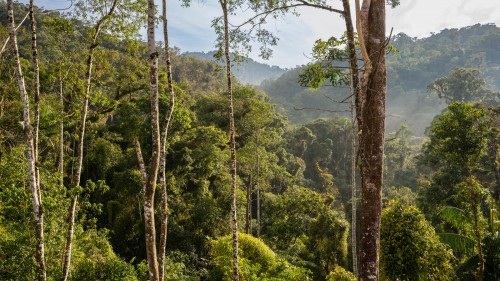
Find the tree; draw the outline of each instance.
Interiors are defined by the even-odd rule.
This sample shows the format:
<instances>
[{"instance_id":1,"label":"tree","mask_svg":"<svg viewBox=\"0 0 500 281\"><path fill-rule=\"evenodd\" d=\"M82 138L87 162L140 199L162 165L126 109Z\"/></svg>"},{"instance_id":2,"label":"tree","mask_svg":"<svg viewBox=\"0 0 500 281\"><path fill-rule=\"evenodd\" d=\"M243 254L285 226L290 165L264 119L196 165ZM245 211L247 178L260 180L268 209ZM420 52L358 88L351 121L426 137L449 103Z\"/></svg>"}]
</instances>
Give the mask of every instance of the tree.
<instances>
[{"instance_id":1,"label":"tree","mask_svg":"<svg viewBox=\"0 0 500 281\"><path fill-rule=\"evenodd\" d=\"M487 228L487 224L481 210L484 204L488 194L475 176L468 176L462 182L457 185L458 192L457 197L460 203L461 209L449 206L443 207L439 214L442 219L453 226L458 232L457 234L453 233L446 233L440 234L442 240L452 248L459 257L468 253L468 259L462 263L458 271L462 274L468 271L473 273L475 279L480 281L484 279L485 261L483 245L483 241ZM471 255L475 250L475 255Z\"/></svg>"},{"instance_id":2,"label":"tree","mask_svg":"<svg viewBox=\"0 0 500 281\"><path fill-rule=\"evenodd\" d=\"M232 9L228 0L219 0L223 13L223 44L224 48L222 50L222 41L221 46L220 53L224 53L226 65L226 70L227 88L229 112L229 119L230 123L229 128L231 161L230 165L231 183L231 211L232 233L233 263L233 281L239 281L238 260L238 235L237 212L236 194L237 188L237 172L235 130L234 118L233 99L232 77L230 53L230 38L229 27L228 10Z\"/></svg>"},{"instance_id":3,"label":"tree","mask_svg":"<svg viewBox=\"0 0 500 281\"><path fill-rule=\"evenodd\" d=\"M428 202L433 202L438 205L448 205L458 207L460 203L454 195L458 194L457 185L462 182L466 177L477 173L481 163L481 158L485 155L489 137L491 133L489 126L491 120L487 118L487 111L470 103L458 102L456 103L451 103L446 111L435 119L428 132L429 140L423 147L423 161L436 170L432 176L432 180L429 188L423 190L424 196Z\"/></svg>"},{"instance_id":4,"label":"tree","mask_svg":"<svg viewBox=\"0 0 500 281\"><path fill-rule=\"evenodd\" d=\"M46 280L45 250L44 239L43 209L41 197L39 175L36 168L37 153L36 146L37 138L36 136L37 128L34 136L33 128L30 119L30 109L29 100L25 85L18 47L16 31L16 27L14 19L14 8L13 1L9 0L7 3L8 9L9 34L15 62L15 71L18 82L19 91L23 104L23 123L27 152L32 202L33 213L35 224L36 247L37 275L37 280ZM36 53L36 34L33 28L33 41L34 47L33 52ZM33 12L33 4L31 1L30 10L31 15ZM34 62L35 68L37 68L36 57L34 55ZM38 101L38 95L35 95L35 101ZM35 120L35 124L38 124L38 120Z\"/></svg>"},{"instance_id":5,"label":"tree","mask_svg":"<svg viewBox=\"0 0 500 281\"><path fill-rule=\"evenodd\" d=\"M333 198L316 192L304 187L291 186L282 194L277 195L266 192L263 197L263 211L268 215L263 219L262 232L262 237L275 248L281 252L294 256L297 263L309 261L308 268L313 272L315 280L323 280L337 266L345 267L347 263L348 249L349 224L339 212L335 211L332 207Z\"/></svg>"},{"instance_id":6,"label":"tree","mask_svg":"<svg viewBox=\"0 0 500 281\"><path fill-rule=\"evenodd\" d=\"M161 144L159 121L158 77L158 54L155 44L155 5L153 0L148 0L147 31L147 38L149 57L150 61L149 80L150 112L151 116L150 126L151 124L152 145L151 157L148 174L146 169L142 155L139 140L135 140L137 156L142 178L144 197L144 217L145 229L146 251L148 266L148 274L149 280L154 281L159 280L159 273L156 246L156 237L154 207L154 199L157 181L157 177L160 164Z\"/></svg>"},{"instance_id":7,"label":"tree","mask_svg":"<svg viewBox=\"0 0 500 281\"><path fill-rule=\"evenodd\" d=\"M113 14L119 3L119 0L114 0L109 10L96 23L93 29L92 41L88 49L88 53L85 78L86 87L83 99L81 111L81 116L79 132L79 138L77 150L77 158L76 169L71 183L72 187L76 189L80 185L80 181L82 170L84 153L83 149L84 145L86 126L89 103L89 97L91 88L92 68L94 56L94 50L98 45L97 40L102 28L105 23ZM68 224L68 231L66 241L64 261L63 272L63 281L67 280L69 273L71 258L71 250L72 246L75 220L76 212L76 208L78 200L78 193L75 192L72 197L70 205Z\"/></svg>"},{"instance_id":8,"label":"tree","mask_svg":"<svg viewBox=\"0 0 500 281\"><path fill-rule=\"evenodd\" d=\"M162 16L165 46L164 46L167 71L167 75L168 91L170 95L170 102L168 110L165 114L165 118L162 127L160 150L160 168L159 172L161 189L161 227L159 248L160 246L159 255L159 280L163 281L164 279L166 242L167 242L168 211L168 200L166 178L166 145L169 127L170 125L175 103L175 96L173 84L171 61L169 42L168 29L167 15L166 0L162 0Z\"/></svg>"},{"instance_id":9,"label":"tree","mask_svg":"<svg viewBox=\"0 0 500 281\"><path fill-rule=\"evenodd\" d=\"M381 241L381 262L383 275L390 280L450 280L453 270L452 263L453 257L451 251L447 249L445 245L440 242L439 238L431 224L427 221L422 213L415 206L407 206L397 201L392 201L384 210L382 216Z\"/></svg>"},{"instance_id":10,"label":"tree","mask_svg":"<svg viewBox=\"0 0 500 281\"><path fill-rule=\"evenodd\" d=\"M78 79L78 71L74 71L79 67L79 62L74 60L76 54L81 54L81 49L74 46L72 35L76 31L70 20L56 15L55 17L45 18L43 22L44 26L48 28L48 33L46 37L52 39L46 46L50 51L52 69L57 72L56 76L59 83L58 87L59 103L59 125L58 156L58 171L60 175L60 185L64 188L65 166L65 124L70 114L65 111L65 94L68 89L67 85ZM76 52L65 52L69 48L74 49Z\"/></svg>"},{"instance_id":11,"label":"tree","mask_svg":"<svg viewBox=\"0 0 500 281\"><path fill-rule=\"evenodd\" d=\"M490 129L491 133L487 153L488 157L486 166L489 167L490 172L494 181L492 193L494 200L500 200L500 106L495 108L488 108L489 116L490 120Z\"/></svg>"},{"instance_id":12,"label":"tree","mask_svg":"<svg viewBox=\"0 0 500 281\"><path fill-rule=\"evenodd\" d=\"M482 281L484 276L484 266L485 268L484 252L482 242L487 225L482 213L481 208L484 201L488 194L478 180L475 177L471 176L466 178L464 182L459 185L460 190L458 196L461 200L463 209L468 213L471 219L473 232L476 244L476 249L479 259L479 263L477 275L477 280Z\"/></svg>"},{"instance_id":13,"label":"tree","mask_svg":"<svg viewBox=\"0 0 500 281\"><path fill-rule=\"evenodd\" d=\"M387 86L386 75L386 65L385 2L381 0L364 0L361 9L359 5L359 0L356 0L357 12L357 28L361 51L365 68L361 82L361 89L357 111L361 115L358 122L359 130L359 152L362 184L360 230L360 260L359 281L378 280L379 270L380 227L382 203L381 194L383 179L383 163L385 120L385 106Z\"/></svg>"},{"instance_id":14,"label":"tree","mask_svg":"<svg viewBox=\"0 0 500 281\"><path fill-rule=\"evenodd\" d=\"M38 192L40 192L40 181L38 163L38 142L39 138L40 108L40 73L38 57L37 38L36 24L36 20L34 12L34 0L30 0L29 6L30 24L31 31L32 37L32 65L34 72L34 81L33 85L34 99L34 103L33 142L33 146L35 161L35 167L37 175L38 187Z\"/></svg>"},{"instance_id":15,"label":"tree","mask_svg":"<svg viewBox=\"0 0 500 281\"><path fill-rule=\"evenodd\" d=\"M359 153L362 184L361 220L360 226L361 238L360 252L361 256L360 280L378 280L378 257L380 229L381 203L381 191L383 179L383 162L385 119L386 75L385 57L387 44L385 36L385 7L386 1L378 0L365 0L361 8L358 0L356 2L357 28L360 47L365 69L359 87L354 84L359 137ZM342 12L325 5L301 1L297 4L289 4L285 1L283 6L264 5L269 11L264 12L265 15L277 10L284 11L297 6L311 6L324 9L344 15L349 34L350 57L355 57L353 32L349 32L352 22L349 26L349 10ZM359 78L354 70L352 80L358 82ZM399 1L388 1L393 7L397 5ZM351 65L355 66L355 60L351 59ZM346 0L343 5L348 6ZM265 22L265 17L260 22Z\"/></svg>"},{"instance_id":16,"label":"tree","mask_svg":"<svg viewBox=\"0 0 500 281\"><path fill-rule=\"evenodd\" d=\"M118 0L105 0L104 3L94 3L93 0L77 2L76 13L81 16L86 20L90 20L93 24L91 31L91 41L88 47L87 52L85 79L85 88L82 100L80 118L80 126L78 129L78 138L76 167L71 184L71 188L76 189L80 184L83 164L85 135L89 103L91 96L92 72L96 48L99 46L99 38L106 29L111 30L116 32L117 36L122 36L126 38L133 35L137 30L136 23L142 20L141 11L142 1ZM68 229L63 270L63 281L67 280L70 268L71 252L78 197L78 192L73 192L70 205L68 223ZM120 5L120 16L115 16Z\"/></svg>"},{"instance_id":17,"label":"tree","mask_svg":"<svg viewBox=\"0 0 500 281\"><path fill-rule=\"evenodd\" d=\"M486 81L481 75L480 69L474 68L465 68L457 68L450 72L447 77L442 77L437 79L427 86L428 91L436 93L440 99L445 99L447 103L460 102L490 102L494 101L495 92L487 88Z\"/></svg>"}]
</instances>

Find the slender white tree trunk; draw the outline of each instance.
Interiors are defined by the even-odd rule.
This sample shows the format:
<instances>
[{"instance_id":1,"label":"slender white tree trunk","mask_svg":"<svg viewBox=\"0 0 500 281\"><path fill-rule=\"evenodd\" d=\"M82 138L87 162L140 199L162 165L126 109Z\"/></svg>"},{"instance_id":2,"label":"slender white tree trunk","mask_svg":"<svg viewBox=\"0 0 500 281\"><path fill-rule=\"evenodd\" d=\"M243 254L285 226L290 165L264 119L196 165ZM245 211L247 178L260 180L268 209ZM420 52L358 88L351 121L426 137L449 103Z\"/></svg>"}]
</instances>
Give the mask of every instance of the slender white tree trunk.
<instances>
[{"instance_id":1,"label":"slender white tree trunk","mask_svg":"<svg viewBox=\"0 0 500 281\"><path fill-rule=\"evenodd\" d=\"M59 84L60 90L60 97L59 95L60 100L61 114L61 118L59 122L59 149L58 153L59 153L58 159L59 165L60 179L59 179L61 188L62 187L64 187L64 120L63 115L64 117L64 106L63 85L64 85L63 80L61 75L60 80L60 86Z\"/></svg>"},{"instance_id":2,"label":"slender white tree trunk","mask_svg":"<svg viewBox=\"0 0 500 281\"><path fill-rule=\"evenodd\" d=\"M98 46L97 39L101 31L102 26L115 11L120 1L115 0L107 14L98 21L94 27L93 33L92 42L88 50L89 53L87 59L86 72L85 77L86 87L82 105L80 125L79 138L77 149L77 166L72 181L72 188L75 188L80 185L81 174L82 172L84 151L83 153L87 116L89 104L89 98L91 87L91 82L93 61L93 57L95 49ZM68 226L65 249L62 280L65 281L68 279L71 260L71 255L76 213L76 208L78 200L78 195L74 194L71 199L69 211Z\"/></svg>"},{"instance_id":3,"label":"slender white tree trunk","mask_svg":"<svg viewBox=\"0 0 500 281\"><path fill-rule=\"evenodd\" d=\"M164 34L165 48L165 55L167 70L168 89L170 96L170 102L169 107L165 115L165 118L162 127L160 159L160 170L161 200L161 225L159 249L159 280L164 280L166 246L168 225L168 197L166 181L166 143L170 124L175 104L175 95L173 87L171 60L169 46L168 24L167 15L166 0L162 0L162 17Z\"/></svg>"},{"instance_id":4,"label":"slender white tree trunk","mask_svg":"<svg viewBox=\"0 0 500 281\"><path fill-rule=\"evenodd\" d=\"M251 171L249 178L249 183L247 187L246 194L246 204L245 225L245 233L248 234L252 235L252 202L253 182L253 176Z\"/></svg>"},{"instance_id":5,"label":"slender white tree trunk","mask_svg":"<svg viewBox=\"0 0 500 281\"><path fill-rule=\"evenodd\" d=\"M235 131L234 117L233 96L230 53L230 40L228 14L228 0L219 0L223 11L224 25L224 39L225 41L224 48L226 64L227 89L228 93L229 113L230 125L229 129L230 137L230 143L231 165L230 171L231 177L231 215L232 227L233 269L233 281L239 281L238 256L238 234L237 211L236 193L237 189L236 178L237 174Z\"/></svg>"},{"instance_id":6,"label":"slender white tree trunk","mask_svg":"<svg viewBox=\"0 0 500 281\"><path fill-rule=\"evenodd\" d=\"M155 43L155 5L154 0L148 0L147 33L148 50L150 61L150 94L151 116L152 146L152 151L149 171L145 188L144 201L145 234L146 244L146 250L149 272L149 280L154 281L159 280L159 275L157 254L156 247L156 236L154 212L154 198L157 180L160 157L161 146L159 122L158 82L158 54Z\"/></svg>"},{"instance_id":7,"label":"slender white tree trunk","mask_svg":"<svg viewBox=\"0 0 500 281\"><path fill-rule=\"evenodd\" d=\"M260 237L261 223L261 209L260 182L260 155L257 149L256 158L257 165L256 182L256 211L257 229L256 238ZM260 128L257 135L257 147L259 147Z\"/></svg>"},{"instance_id":8,"label":"slender white tree trunk","mask_svg":"<svg viewBox=\"0 0 500 281\"><path fill-rule=\"evenodd\" d=\"M34 83L33 87L34 97L34 102L33 141L33 147L35 160L35 164L37 183L37 193L41 202L40 180L38 164L38 147L39 133L40 111L40 89L39 70L38 53L37 44L36 21L34 10L34 0L30 0L29 11L31 33L32 35L32 65L34 73Z\"/></svg>"},{"instance_id":9,"label":"slender white tree trunk","mask_svg":"<svg viewBox=\"0 0 500 281\"><path fill-rule=\"evenodd\" d=\"M356 276L358 275L358 270L357 225L357 198L356 175L356 165L357 159L356 140L357 134L356 123L359 127L362 121L360 116L361 110L361 87L359 79L358 62L356 51L354 36L354 30L350 7L349 0L342 0L343 6L344 18L346 26L346 31L348 43L347 48L349 54L349 58L351 90L351 120L352 124L351 133L352 149L351 168L352 172L351 176L352 192L351 200L352 202L352 212L351 233L352 255L353 271Z\"/></svg>"},{"instance_id":10,"label":"slender white tree trunk","mask_svg":"<svg viewBox=\"0 0 500 281\"><path fill-rule=\"evenodd\" d=\"M356 122L354 100L354 94L351 99L351 120L352 124L351 131L351 202L352 206L351 213L351 245L353 271L356 276L358 275L357 256L357 198L356 175Z\"/></svg>"},{"instance_id":11,"label":"slender white tree trunk","mask_svg":"<svg viewBox=\"0 0 500 281\"><path fill-rule=\"evenodd\" d=\"M46 268L44 254L44 237L43 212L40 193L38 183L36 167L36 151L32 125L30 119L30 111L29 100L25 85L24 78L20 62L15 25L13 8L13 4L12 0L7 1L9 34L12 47L15 65L15 72L17 77L20 94L23 105L23 123L26 141L27 149L28 167L32 201L33 213L35 224L36 246L36 252L35 257L37 265L37 280L46 280ZM36 47L36 35L34 43Z\"/></svg>"}]
</instances>

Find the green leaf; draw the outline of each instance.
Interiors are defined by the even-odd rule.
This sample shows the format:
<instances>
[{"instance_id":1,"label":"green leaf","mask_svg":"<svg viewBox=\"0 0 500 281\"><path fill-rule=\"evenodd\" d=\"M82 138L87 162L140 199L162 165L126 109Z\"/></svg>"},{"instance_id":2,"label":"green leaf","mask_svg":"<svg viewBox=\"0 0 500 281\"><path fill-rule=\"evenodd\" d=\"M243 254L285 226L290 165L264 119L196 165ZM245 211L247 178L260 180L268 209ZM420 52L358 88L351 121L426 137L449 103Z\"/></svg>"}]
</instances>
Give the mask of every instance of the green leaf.
<instances>
[{"instance_id":1,"label":"green leaf","mask_svg":"<svg viewBox=\"0 0 500 281\"><path fill-rule=\"evenodd\" d=\"M450 224L458 230L466 230L470 224L469 218L467 216L465 212L461 209L455 207L449 206L445 206L439 211L438 216L445 222Z\"/></svg>"},{"instance_id":2,"label":"green leaf","mask_svg":"<svg viewBox=\"0 0 500 281\"><path fill-rule=\"evenodd\" d=\"M468 237L461 235L453 233L437 233L443 243L447 245L457 254L472 254L474 250L474 245L475 241L472 239Z\"/></svg>"}]
</instances>

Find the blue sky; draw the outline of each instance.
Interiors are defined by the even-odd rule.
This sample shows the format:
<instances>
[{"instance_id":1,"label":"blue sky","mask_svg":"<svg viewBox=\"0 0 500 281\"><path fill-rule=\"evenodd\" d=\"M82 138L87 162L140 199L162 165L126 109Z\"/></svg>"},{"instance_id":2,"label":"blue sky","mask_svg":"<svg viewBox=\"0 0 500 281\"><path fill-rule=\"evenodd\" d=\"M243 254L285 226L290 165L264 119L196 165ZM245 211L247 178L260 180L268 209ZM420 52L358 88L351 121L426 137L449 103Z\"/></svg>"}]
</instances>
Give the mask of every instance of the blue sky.
<instances>
[{"instance_id":1,"label":"blue sky","mask_svg":"<svg viewBox=\"0 0 500 281\"><path fill-rule=\"evenodd\" d=\"M500 27L500 7L499 0L401 0L401 5L395 9L387 9L387 30L394 28L393 34L403 32L413 37L424 37L446 28L458 28L472 25L478 23L494 23ZM315 40L319 38L327 39L331 36L339 36L345 30L343 21L338 15L310 8L301 8L299 18L291 15L269 23L269 29L277 34L280 39L274 50L274 56L266 63L283 67L293 67L309 62L308 55ZM171 44L178 47L183 51L209 51L213 49L215 37L211 25L211 20L220 14L220 8L216 0L195 1L188 9L181 6L181 1L177 0L171 1L167 0ZM35 0L36 5L42 6L48 9L62 8L68 5L68 0ZM230 19L235 24L241 22L251 14L242 12ZM341 9L341 0L330 1L333 7ZM255 60L262 61L255 56L251 55ZM21 1L27 4L27 0ZM157 33L159 38L161 33Z\"/></svg>"}]
</instances>

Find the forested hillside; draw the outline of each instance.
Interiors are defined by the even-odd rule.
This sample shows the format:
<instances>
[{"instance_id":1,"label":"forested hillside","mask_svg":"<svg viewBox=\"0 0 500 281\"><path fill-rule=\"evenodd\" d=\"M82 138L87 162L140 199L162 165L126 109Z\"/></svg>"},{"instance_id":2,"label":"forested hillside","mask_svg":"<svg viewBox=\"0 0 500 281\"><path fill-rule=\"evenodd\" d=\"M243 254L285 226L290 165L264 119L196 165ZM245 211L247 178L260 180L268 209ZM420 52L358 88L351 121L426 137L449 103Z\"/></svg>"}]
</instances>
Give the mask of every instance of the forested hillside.
<instances>
[{"instance_id":1,"label":"forested hillside","mask_svg":"<svg viewBox=\"0 0 500 281\"><path fill-rule=\"evenodd\" d=\"M255 85L259 85L263 81L267 79L276 79L287 70L285 70L277 66L269 66L269 65L257 62L250 58L246 58L243 62L236 63L234 69L234 75L244 84ZM186 52L182 54L185 56L190 56L199 58L205 60L212 61L216 61L214 57L215 51L210 52Z\"/></svg>"},{"instance_id":2,"label":"forested hillside","mask_svg":"<svg viewBox=\"0 0 500 281\"><path fill-rule=\"evenodd\" d=\"M498 46L500 46L500 28L493 25L478 25L456 29L446 29L425 38L413 38L403 33L396 35L391 43L397 50L387 55L388 76L387 123L389 130L395 130L402 124L407 125L416 135L423 135L425 129L432 120L445 106L436 94L429 93L427 86L438 78L445 77L456 68L473 68L480 69L480 76L486 80L486 87L496 90L500 89L500 66ZM336 88L326 85L316 90L312 90L299 84L299 76L303 69L295 69L274 80L264 81L260 87L269 95L271 103L276 104L278 109L288 116L293 123L304 123L320 117L328 118L332 116L332 111L337 111L344 116L348 116L349 105L336 103L349 95L349 88Z\"/></svg>"},{"instance_id":3,"label":"forested hillside","mask_svg":"<svg viewBox=\"0 0 500 281\"><path fill-rule=\"evenodd\" d=\"M153 1L112 1L78 1L71 15L32 7L36 22L29 18L29 5L14 3L9 14L7 3L0 2L0 44L7 43L0 54L0 280L107 280L310 281L364 280L363 266L367 230L380 239L370 245L376 247L376 280L500 280L500 185L499 28L490 25L443 31L428 38L414 39L400 33L392 42L398 51L388 54L388 131L383 132L384 118L369 124L379 113L360 107L367 112L350 114L349 85L325 86L315 90L298 86L301 69L288 71L275 81L264 81L260 87L248 85L262 78L230 79L247 76L224 65L180 53L179 49L156 47L154 37L144 42L137 36L149 13L148 35L152 33L154 21L167 22L154 13ZM378 232L366 226L366 204L381 208ZM283 70L248 62L266 78ZM366 190L383 189L377 201L368 201ZM11 19L19 23L26 14L27 18L16 31ZM375 136L376 126L382 127L381 135ZM226 43L225 60L231 61ZM333 100L348 102L344 107Z\"/></svg>"}]
</instances>

